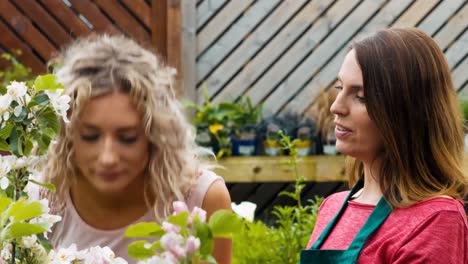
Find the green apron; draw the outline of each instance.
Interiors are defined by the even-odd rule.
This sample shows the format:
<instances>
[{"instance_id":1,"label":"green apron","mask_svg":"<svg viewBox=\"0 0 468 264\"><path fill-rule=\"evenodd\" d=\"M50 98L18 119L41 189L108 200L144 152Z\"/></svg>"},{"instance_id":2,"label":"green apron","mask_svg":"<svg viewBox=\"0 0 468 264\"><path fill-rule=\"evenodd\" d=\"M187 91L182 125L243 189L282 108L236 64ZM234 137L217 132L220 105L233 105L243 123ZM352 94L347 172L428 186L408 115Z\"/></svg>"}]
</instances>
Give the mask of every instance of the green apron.
<instances>
[{"instance_id":1,"label":"green apron","mask_svg":"<svg viewBox=\"0 0 468 264\"><path fill-rule=\"evenodd\" d=\"M360 189L363 187L363 182L361 179L350 192L342 206L336 215L327 226L321 234L318 239L312 247L306 250L301 251L299 264L307 264L318 263L322 264L335 263L356 263L359 255L368 237L377 230L390 214L392 210L383 197L382 197L373 211L352 242L347 250L321 250L319 249L333 229L336 224L344 212L348 204L349 199Z\"/></svg>"}]
</instances>

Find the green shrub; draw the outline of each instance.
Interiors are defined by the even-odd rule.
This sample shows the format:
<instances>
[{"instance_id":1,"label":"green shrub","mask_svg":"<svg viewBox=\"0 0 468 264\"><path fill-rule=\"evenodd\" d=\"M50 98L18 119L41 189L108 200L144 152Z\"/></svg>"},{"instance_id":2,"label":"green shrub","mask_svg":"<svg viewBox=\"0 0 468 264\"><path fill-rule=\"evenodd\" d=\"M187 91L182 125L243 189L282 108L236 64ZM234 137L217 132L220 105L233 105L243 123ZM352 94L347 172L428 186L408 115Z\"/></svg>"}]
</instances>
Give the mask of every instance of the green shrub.
<instances>
[{"instance_id":1,"label":"green shrub","mask_svg":"<svg viewBox=\"0 0 468 264\"><path fill-rule=\"evenodd\" d=\"M302 191L305 186L303 177L299 177L297 167L298 155L293 142L290 138L280 131L279 133L281 146L289 151L291 157L289 161L286 165L293 167L296 178L293 192L282 192L278 195L284 195L292 198L296 204L295 206L275 206L272 211L272 216L275 220L275 226L268 226L260 221L251 222L244 220L244 224L239 232L233 236L233 256L232 260L233 264L254 264L258 263L285 264L295 264L299 262L300 251L306 247L316 221L318 210L323 198L317 197L313 200L308 200L308 205L303 205L301 201L301 195Z\"/></svg>"}]
</instances>

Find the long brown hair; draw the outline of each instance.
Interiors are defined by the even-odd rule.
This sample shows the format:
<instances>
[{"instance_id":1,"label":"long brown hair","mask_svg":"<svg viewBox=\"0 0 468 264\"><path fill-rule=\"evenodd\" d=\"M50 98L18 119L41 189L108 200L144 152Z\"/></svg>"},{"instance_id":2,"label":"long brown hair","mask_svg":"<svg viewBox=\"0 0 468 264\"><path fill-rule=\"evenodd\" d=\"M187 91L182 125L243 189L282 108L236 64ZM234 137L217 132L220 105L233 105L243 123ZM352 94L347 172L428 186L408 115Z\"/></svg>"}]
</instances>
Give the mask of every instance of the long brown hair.
<instances>
[{"instance_id":1,"label":"long brown hair","mask_svg":"<svg viewBox=\"0 0 468 264\"><path fill-rule=\"evenodd\" d=\"M381 30L366 38L353 43L352 47L355 51L357 60L362 70L367 111L380 132L383 143L382 162L379 183L385 198L393 207L403 207L425 199L445 195L461 200L468 192L468 180L462 169L464 154L463 127L462 116L459 108L448 65L442 51L430 37L419 29L389 29ZM348 165L350 185L354 185L363 172L362 162L350 158Z\"/></svg>"}]
</instances>

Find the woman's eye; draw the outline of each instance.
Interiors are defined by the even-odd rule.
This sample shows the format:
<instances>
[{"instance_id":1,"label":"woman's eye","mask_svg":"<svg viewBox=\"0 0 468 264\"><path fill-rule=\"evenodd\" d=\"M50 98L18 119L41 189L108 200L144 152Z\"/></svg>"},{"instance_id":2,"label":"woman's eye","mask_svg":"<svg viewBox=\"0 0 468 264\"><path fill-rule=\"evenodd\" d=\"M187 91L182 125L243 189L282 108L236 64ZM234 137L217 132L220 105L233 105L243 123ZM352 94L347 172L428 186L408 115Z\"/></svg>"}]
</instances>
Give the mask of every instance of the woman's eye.
<instances>
[{"instance_id":1,"label":"woman's eye","mask_svg":"<svg viewBox=\"0 0 468 264\"><path fill-rule=\"evenodd\" d=\"M122 143L129 144L135 143L137 141L137 137L135 136L122 136L124 137L120 137L120 140Z\"/></svg>"},{"instance_id":2,"label":"woman's eye","mask_svg":"<svg viewBox=\"0 0 468 264\"><path fill-rule=\"evenodd\" d=\"M360 96L356 96L357 100L362 103L365 103L365 97Z\"/></svg>"},{"instance_id":3,"label":"woman's eye","mask_svg":"<svg viewBox=\"0 0 468 264\"><path fill-rule=\"evenodd\" d=\"M344 88L340 85L337 85L333 87L338 90L342 90Z\"/></svg>"},{"instance_id":4,"label":"woman's eye","mask_svg":"<svg viewBox=\"0 0 468 264\"><path fill-rule=\"evenodd\" d=\"M99 137L99 135L95 134L97 135L81 135L81 139L85 141L92 142L97 141Z\"/></svg>"}]
</instances>

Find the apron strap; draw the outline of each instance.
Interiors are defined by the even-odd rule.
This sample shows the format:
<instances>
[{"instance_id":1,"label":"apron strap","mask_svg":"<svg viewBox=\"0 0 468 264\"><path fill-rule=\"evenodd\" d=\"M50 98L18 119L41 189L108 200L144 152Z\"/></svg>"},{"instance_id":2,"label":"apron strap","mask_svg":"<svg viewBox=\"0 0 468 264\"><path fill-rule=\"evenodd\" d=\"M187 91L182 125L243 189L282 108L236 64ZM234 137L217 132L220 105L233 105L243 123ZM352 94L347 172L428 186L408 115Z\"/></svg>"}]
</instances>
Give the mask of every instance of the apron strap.
<instances>
[{"instance_id":1,"label":"apron strap","mask_svg":"<svg viewBox=\"0 0 468 264\"><path fill-rule=\"evenodd\" d=\"M350 192L346 198L345 201L338 212L334 217L329 223L320 235L316 242L308 249L319 249L333 229L336 224L341 217L345 210L348 204L348 200L359 190L364 186L364 182L361 178L355 185Z\"/></svg>"}]
</instances>

